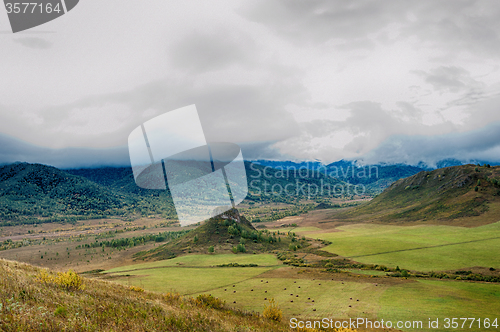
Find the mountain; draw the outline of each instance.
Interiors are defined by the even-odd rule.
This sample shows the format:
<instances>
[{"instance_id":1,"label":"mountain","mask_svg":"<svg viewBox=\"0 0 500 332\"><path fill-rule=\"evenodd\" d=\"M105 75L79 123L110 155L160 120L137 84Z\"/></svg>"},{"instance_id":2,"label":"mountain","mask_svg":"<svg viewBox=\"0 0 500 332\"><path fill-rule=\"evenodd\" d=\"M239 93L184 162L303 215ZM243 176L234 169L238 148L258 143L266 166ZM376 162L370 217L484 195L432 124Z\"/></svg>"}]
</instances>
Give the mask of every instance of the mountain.
<instances>
[{"instance_id":1,"label":"mountain","mask_svg":"<svg viewBox=\"0 0 500 332\"><path fill-rule=\"evenodd\" d=\"M20 223L33 223L59 221L75 221L79 219L98 218L114 215L122 216L130 214L173 212L173 208L168 201L159 198L160 192L147 199L135 194L114 190L112 186L104 186L80 176L73 175L53 167L39 164L17 163L0 167L0 223L5 225Z\"/></svg>"},{"instance_id":2,"label":"mountain","mask_svg":"<svg viewBox=\"0 0 500 332\"><path fill-rule=\"evenodd\" d=\"M363 186L365 192L371 195L377 194L381 192L396 180L410 176L427 169L425 166L413 166L404 164L386 165L382 164L366 165L359 165L357 161L343 160L337 161L326 165L317 161L303 162L300 163L288 161L274 161L258 160L253 162L262 166L279 170L287 170L305 173L308 171L316 176L336 180L347 184Z\"/></svg>"},{"instance_id":3,"label":"mountain","mask_svg":"<svg viewBox=\"0 0 500 332\"><path fill-rule=\"evenodd\" d=\"M101 167L99 168L91 168L69 169L63 170L67 173L83 177L102 186L107 187L118 192L138 195L143 196L156 196L160 194L159 190L144 189L136 185L131 167ZM170 197L168 193L164 195Z\"/></svg>"},{"instance_id":4,"label":"mountain","mask_svg":"<svg viewBox=\"0 0 500 332\"><path fill-rule=\"evenodd\" d=\"M343 181L353 184L362 184L366 186L370 186L374 189L384 189L395 181L418 173L424 170L420 167L402 164L390 165L383 165L379 164L371 165L359 165L355 162L342 160L325 166L327 173L338 178Z\"/></svg>"},{"instance_id":5,"label":"mountain","mask_svg":"<svg viewBox=\"0 0 500 332\"><path fill-rule=\"evenodd\" d=\"M340 214L338 218L368 218L372 220L387 221L414 221L447 222L455 221L459 219L481 216L481 222L485 223L498 221L498 209L500 205L500 166L492 167L468 165L443 168L431 171L423 171L407 178L398 180L383 192L368 203Z\"/></svg>"},{"instance_id":6,"label":"mountain","mask_svg":"<svg viewBox=\"0 0 500 332\"><path fill-rule=\"evenodd\" d=\"M176 213L169 190L152 190L139 188L136 184L130 167L110 167L61 170L51 166L25 163L15 163L0 167L0 225L10 225L22 223L59 222L73 222L80 219L101 218L108 216L119 216L127 219L150 215L159 215L165 218L176 218ZM318 197L340 197L349 195L340 191L345 184L341 181L323 174L314 174L308 171L299 172L295 170L284 172L271 168L245 162L249 193L247 199L252 201L294 203L298 199L314 199Z\"/></svg>"},{"instance_id":7,"label":"mountain","mask_svg":"<svg viewBox=\"0 0 500 332\"><path fill-rule=\"evenodd\" d=\"M344 183L338 179L329 176L320 172L312 172L312 170L305 167L301 169L290 165L282 171L278 169L250 162L245 162L245 167L247 175L249 194L246 198L250 200L265 201L294 202L297 198L301 199L306 198L310 195L308 191L310 185L312 191L318 188L318 192L311 195L317 197L332 196L334 186L336 185L340 188ZM65 171L74 175L81 176L96 183L123 193L131 193L143 196L150 196L154 193L158 193L158 190L149 190L140 188L135 184L131 167L118 168L108 167L101 168L69 169ZM332 190L328 191L328 185ZM324 189L321 192L322 184Z\"/></svg>"},{"instance_id":8,"label":"mountain","mask_svg":"<svg viewBox=\"0 0 500 332\"><path fill-rule=\"evenodd\" d=\"M208 253L211 245L216 253L245 252L253 253L260 252L267 252L278 249L288 249L289 245L292 240L291 236L282 240L282 238L265 230L261 231L256 230L250 222L235 209L231 209L221 214L206 221L200 226L178 239L146 252L139 253L135 258L142 259L152 259L156 260L167 259L190 253ZM306 246L308 242L293 238L293 242Z\"/></svg>"},{"instance_id":9,"label":"mountain","mask_svg":"<svg viewBox=\"0 0 500 332\"><path fill-rule=\"evenodd\" d=\"M279 167L284 168L289 168L293 167L297 169L301 168L305 168L313 170L316 169L320 168L325 165L318 161L295 162L291 161L282 161L264 160L260 159L262 160L252 160L251 163L252 163L266 167L279 168Z\"/></svg>"}]
</instances>

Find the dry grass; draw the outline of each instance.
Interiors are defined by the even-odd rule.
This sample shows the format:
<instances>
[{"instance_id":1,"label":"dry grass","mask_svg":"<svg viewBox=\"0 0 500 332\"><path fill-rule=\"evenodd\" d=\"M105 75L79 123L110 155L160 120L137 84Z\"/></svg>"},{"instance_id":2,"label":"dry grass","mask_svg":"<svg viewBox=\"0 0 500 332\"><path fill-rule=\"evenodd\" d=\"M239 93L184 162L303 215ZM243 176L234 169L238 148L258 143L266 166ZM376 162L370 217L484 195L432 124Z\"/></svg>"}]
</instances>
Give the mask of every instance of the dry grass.
<instances>
[{"instance_id":1,"label":"dry grass","mask_svg":"<svg viewBox=\"0 0 500 332\"><path fill-rule=\"evenodd\" d=\"M84 278L82 288L67 288L57 282L62 274L59 274L23 263L0 260L0 331L7 331L216 331L290 331L289 325L266 319L261 314L246 312L232 308L209 295L198 299L180 297L178 294L162 294L132 290L130 288L106 281ZM74 279L74 275L70 273L65 276Z\"/></svg>"}]
</instances>

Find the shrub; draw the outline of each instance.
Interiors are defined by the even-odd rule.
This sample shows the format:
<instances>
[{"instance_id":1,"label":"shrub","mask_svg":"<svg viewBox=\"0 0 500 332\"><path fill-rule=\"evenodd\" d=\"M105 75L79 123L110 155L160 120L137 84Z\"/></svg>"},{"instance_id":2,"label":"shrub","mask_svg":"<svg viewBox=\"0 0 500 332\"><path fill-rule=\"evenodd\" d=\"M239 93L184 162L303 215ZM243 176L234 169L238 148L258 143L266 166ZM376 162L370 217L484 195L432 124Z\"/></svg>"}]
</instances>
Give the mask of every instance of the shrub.
<instances>
[{"instance_id":1,"label":"shrub","mask_svg":"<svg viewBox=\"0 0 500 332\"><path fill-rule=\"evenodd\" d=\"M195 304L201 307L207 307L220 310L224 308L225 304L225 302L224 301L209 294L200 294L195 300Z\"/></svg>"},{"instance_id":2,"label":"shrub","mask_svg":"<svg viewBox=\"0 0 500 332\"><path fill-rule=\"evenodd\" d=\"M215 251L215 250L214 246L210 246L208 249L209 254L210 253L214 253Z\"/></svg>"},{"instance_id":3,"label":"shrub","mask_svg":"<svg viewBox=\"0 0 500 332\"><path fill-rule=\"evenodd\" d=\"M264 308L263 315L265 318L279 322L281 322L281 321L283 317L283 313L275 301L274 298L270 298L272 299L269 299L269 305L265 305Z\"/></svg>"},{"instance_id":4,"label":"shrub","mask_svg":"<svg viewBox=\"0 0 500 332\"><path fill-rule=\"evenodd\" d=\"M165 301L169 303L173 303L178 302L180 298L180 294L178 293L171 293L169 292L164 295L164 297Z\"/></svg>"},{"instance_id":5,"label":"shrub","mask_svg":"<svg viewBox=\"0 0 500 332\"><path fill-rule=\"evenodd\" d=\"M63 273L59 272L57 276L49 275L46 270L40 271L37 277L37 280L44 283L48 283L57 285L68 291L83 290L84 288L83 282L83 278L75 272L70 269L69 271Z\"/></svg>"},{"instance_id":6,"label":"shrub","mask_svg":"<svg viewBox=\"0 0 500 332\"><path fill-rule=\"evenodd\" d=\"M67 312L66 308L62 306L58 306L54 312L54 315L57 316L66 317L67 313Z\"/></svg>"},{"instance_id":7,"label":"shrub","mask_svg":"<svg viewBox=\"0 0 500 332\"><path fill-rule=\"evenodd\" d=\"M63 288L70 291L73 290L81 290L84 288L83 283L83 278L81 277L70 269L70 270L64 273L58 273L58 275L56 279L56 284L57 284Z\"/></svg>"},{"instance_id":8,"label":"shrub","mask_svg":"<svg viewBox=\"0 0 500 332\"><path fill-rule=\"evenodd\" d=\"M140 287L134 286L130 286L129 289L136 292L144 292L144 289Z\"/></svg>"}]
</instances>

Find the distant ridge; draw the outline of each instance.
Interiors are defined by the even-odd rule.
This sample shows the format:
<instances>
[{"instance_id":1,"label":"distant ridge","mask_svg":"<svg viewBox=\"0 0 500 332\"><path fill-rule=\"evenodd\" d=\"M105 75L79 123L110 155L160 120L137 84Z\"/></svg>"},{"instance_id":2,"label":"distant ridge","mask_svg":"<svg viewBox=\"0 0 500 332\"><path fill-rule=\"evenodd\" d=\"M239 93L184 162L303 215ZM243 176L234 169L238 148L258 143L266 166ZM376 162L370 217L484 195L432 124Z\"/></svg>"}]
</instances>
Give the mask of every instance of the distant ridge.
<instances>
[{"instance_id":1,"label":"distant ridge","mask_svg":"<svg viewBox=\"0 0 500 332\"><path fill-rule=\"evenodd\" d=\"M407 178L398 180L383 192L368 203L340 214L338 218L362 218L381 221L409 221L448 222L481 216L481 223L497 222L500 218L496 208L500 207L500 166L487 167L487 166L466 165L448 167L431 171L423 171Z\"/></svg>"}]
</instances>

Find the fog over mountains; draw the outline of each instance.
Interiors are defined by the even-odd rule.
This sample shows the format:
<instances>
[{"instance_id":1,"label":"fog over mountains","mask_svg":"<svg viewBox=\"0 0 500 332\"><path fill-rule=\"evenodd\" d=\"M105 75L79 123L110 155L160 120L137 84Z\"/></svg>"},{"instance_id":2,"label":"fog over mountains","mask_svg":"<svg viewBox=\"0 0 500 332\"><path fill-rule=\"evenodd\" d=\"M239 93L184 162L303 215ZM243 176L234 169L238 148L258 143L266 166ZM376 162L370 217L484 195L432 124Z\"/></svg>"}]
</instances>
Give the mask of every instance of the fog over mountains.
<instances>
[{"instance_id":1,"label":"fog over mountains","mask_svg":"<svg viewBox=\"0 0 500 332\"><path fill-rule=\"evenodd\" d=\"M38 163L52 166L62 169L108 167L130 167L130 161L128 153L128 147L124 146L113 148L104 149L84 148L71 148L53 149L34 145L6 135L0 134L0 164L10 164L16 162ZM450 158L444 158L431 162L426 162L413 156L413 163L404 162L403 158L393 157L383 161L379 158L370 158L355 160L341 160L331 163L323 163L319 160L301 161L290 159L281 159L271 158L267 159L251 158L255 153L255 147L243 145L242 150L245 159L265 166L276 167L305 167L311 169L322 167L337 167L345 170L349 167L357 167L365 165L377 165L382 166L399 165L414 166L423 170L468 164L482 164L500 165L500 160L466 158L468 154L464 154L464 159Z\"/></svg>"}]
</instances>

